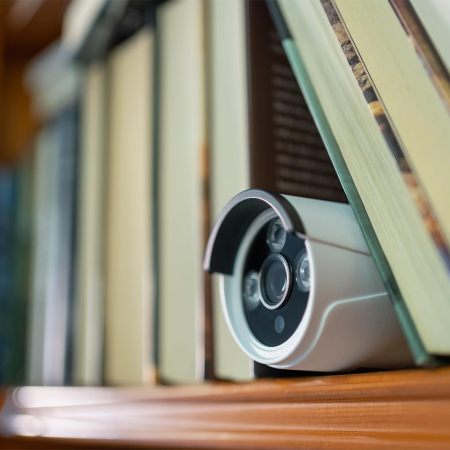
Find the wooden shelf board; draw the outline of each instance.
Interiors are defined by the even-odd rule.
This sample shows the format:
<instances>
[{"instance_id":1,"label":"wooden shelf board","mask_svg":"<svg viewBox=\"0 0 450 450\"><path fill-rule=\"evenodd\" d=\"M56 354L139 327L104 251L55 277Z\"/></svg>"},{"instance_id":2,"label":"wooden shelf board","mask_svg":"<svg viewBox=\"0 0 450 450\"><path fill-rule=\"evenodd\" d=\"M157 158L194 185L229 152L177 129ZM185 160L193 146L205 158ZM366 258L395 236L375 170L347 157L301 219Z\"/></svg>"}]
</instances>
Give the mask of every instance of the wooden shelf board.
<instances>
[{"instance_id":1,"label":"wooden shelf board","mask_svg":"<svg viewBox=\"0 0 450 450\"><path fill-rule=\"evenodd\" d=\"M244 449L343 448L350 449L371 448L450 449L450 367L432 371L420 370L316 377L282 380L259 381L243 384L220 383L186 387L125 388L69 388L23 387L10 391L5 402L2 417L2 429L11 436L4 441L12 448L60 448L65 444L71 448L185 448Z\"/></svg>"}]
</instances>

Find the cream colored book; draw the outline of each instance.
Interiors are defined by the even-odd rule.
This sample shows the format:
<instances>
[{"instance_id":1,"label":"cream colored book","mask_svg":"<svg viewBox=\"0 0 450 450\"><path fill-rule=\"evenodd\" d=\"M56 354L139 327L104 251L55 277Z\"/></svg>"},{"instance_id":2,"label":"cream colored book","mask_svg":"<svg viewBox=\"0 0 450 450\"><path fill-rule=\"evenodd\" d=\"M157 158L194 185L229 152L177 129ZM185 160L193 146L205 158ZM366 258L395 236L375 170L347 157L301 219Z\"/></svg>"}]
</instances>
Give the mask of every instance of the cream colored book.
<instances>
[{"instance_id":1,"label":"cream colored book","mask_svg":"<svg viewBox=\"0 0 450 450\"><path fill-rule=\"evenodd\" d=\"M229 200L238 193L250 187L248 117L247 65L246 42L245 3L239 0L213 0L208 3L209 59L211 79L210 83L211 91L210 101L211 107L210 125L211 135L211 180L212 214L214 220ZM220 303L218 281L214 279L213 291L214 305L215 367L218 378L242 380L251 378L253 371L252 363L235 342L225 322Z\"/></svg>"},{"instance_id":2,"label":"cream colored book","mask_svg":"<svg viewBox=\"0 0 450 450\"><path fill-rule=\"evenodd\" d=\"M105 150L106 87L106 68L104 63L94 62L87 68L84 77L81 105L81 128L78 194L77 253L77 275L75 287L75 329L73 377L76 384L87 385L101 385L103 380L104 289L104 260L105 166L106 159Z\"/></svg>"},{"instance_id":3,"label":"cream colored book","mask_svg":"<svg viewBox=\"0 0 450 450\"><path fill-rule=\"evenodd\" d=\"M450 116L424 67L421 63L402 26L388 0L381 0L374 2L370 0L336 0L336 4L343 21L349 32L398 134L404 145L406 157L416 173L419 181L425 191L441 225L448 242L450 238L450 219L448 171L450 164L450 154L448 150L450 139Z\"/></svg>"},{"instance_id":4,"label":"cream colored book","mask_svg":"<svg viewBox=\"0 0 450 450\"><path fill-rule=\"evenodd\" d=\"M450 2L447 0L410 0L410 2L421 21L428 35L445 65L448 72L450 72Z\"/></svg>"},{"instance_id":5,"label":"cream colored book","mask_svg":"<svg viewBox=\"0 0 450 450\"><path fill-rule=\"evenodd\" d=\"M391 5L418 57L445 107L450 111L450 48L449 44L450 32L450 3L446 0L405 1L401 0L389 0Z\"/></svg>"},{"instance_id":6,"label":"cream colored book","mask_svg":"<svg viewBox=\"0 0 450 450\"><path fill-rule=\"evenodd\" d=\"M335 1L375 86L374 95L380 95L382 102L369 104L333 29L324 9L326 2L299 0L278 0L298 51L297 73L302 80L303 88L314 92L313 96L307 94L313 109L320 110L319 120L327 123L332 136L324 134L329 152L341 155L350 178L343 176L347 192L353 193L355 187L364 211L355 209L368 238L370 248L374 249L367 230L373 229L426 349L431 353L444 354L450 352L450 281L445 263L417 204L411 184L411 166L417 169L418 159L406 168L393 152L378 122L380 110L387 111L392 129L391 135L408 155L418 150L417 143L421 141L422 155L425 172L432 165L447 166L448 155L442 155L442 144L447 131L440 101L436 101L422 75L420 63L412 58L413 49L397 27L401 27L387 1ZM436 171L436 180L441 189L448 190L448 183L442 179L442 172L439 167ZM435 197L427 187L427 191L438 211L442 192ZM425 124L435 132L434 137L424 130ZM402 72L404 67L414 68L413 74ZM411 148L411 136L417 133L416 142ZM424 142L421 133L429 136L431 142ZM425 102L424 91L430 94L429 100ZM287 51L294 51L292 45L286 44ZM412 105L409 95L419 103ZM379 254L374 254L381 269ZM436 111L436 117L429 115L430 110ZM441 219L449 211L441 210ZM399 100L389 97L395 93ZM402 108L404 117L398 117ZM409 123L405 123L405 117L410 117Z\"/></svg>"},{"instance_id":7,"label":"cream colored book","mask_svg":"<svg viewBox=\"0 0 450 450\"><path fill-rule=\"evenodd\" d=\"M449 250L450 228L450 205L448 199L450 188L449 176L450 158L449 146L450 138L450 115L424 66L417 56L416 52L389 2L385 0L375 2L367 1L336 0L336 4L343 21L364 63L402 145L405 159L411 171L410 178L414 178L414 189L423 191L427 206L435 218L428 240L437 227L441 236L434 238L434 247L430 253L430 260L422 259L419 253L410 264L418 266L415 273L408 273L407 263L397 270L400 287L426 347L431 353L450 354L450 255ZM416 276L422 289L412 279ZM421 254L425 250L416 244ZM427 264L427 269L422 268L423 264Z\"/></svg>"},{"instance_id":8,"label":"cream colored book","mask_svg":"<svg viewBox=\"0 0 450 450\"><path fill-rule=\"evenodd\" d=\"M112 385L145 384L154 380L153 356L152 277L151 257L152 231L151 205L152 191L152 119L153 54L154 36L152 29L145 27L112 51L108 63L108 83L109 109L107 160L108 164L107 185L106 240L106 286L105 371L105 381Z\"/></svg>"},{"instance_id":9,"label":"cream colored book","mask_svg":"<svg viewBox=\"0 0 450 450\"><path fill-rule=\"evenodd\" d=\"M162 379L169 382L192 383L200 380L203 354L201 349L200 320L202 296L202 255L203 251L202 232L202 153L206 144L205 52L204 47L204 2L196 0L173 0L160 4L157 13L157 22L160 58L159 63L159 166L158 194L159 198L159 305L159 372Z\"/></svg>"}]
</instances>

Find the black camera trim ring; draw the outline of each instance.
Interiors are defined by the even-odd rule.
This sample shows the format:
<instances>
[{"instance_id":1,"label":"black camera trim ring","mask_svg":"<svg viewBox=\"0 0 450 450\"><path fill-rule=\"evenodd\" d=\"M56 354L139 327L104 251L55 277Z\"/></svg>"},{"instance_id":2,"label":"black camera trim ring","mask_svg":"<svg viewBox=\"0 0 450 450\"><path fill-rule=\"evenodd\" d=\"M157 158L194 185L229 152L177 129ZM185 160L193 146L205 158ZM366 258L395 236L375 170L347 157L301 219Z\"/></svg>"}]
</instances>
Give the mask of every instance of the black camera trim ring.
<instances>
[{"instance_id":1,"label":"black camera trim ring","mask_svg":"<svg viewBox=\"0 0 450 450\"><path fill-rule=\"evenodd\" d=\"M250 225L256 217L266 210L271 209L276 213L287 233L304 233L304 228L301 219L292 205L280 194L257 189L249 189L238 194L225 206L218 218L211 232L206 248L203 267L208 273L220 273L226 275L233 275L234 263L241 240Z\"/></svg>"}]
</instances>

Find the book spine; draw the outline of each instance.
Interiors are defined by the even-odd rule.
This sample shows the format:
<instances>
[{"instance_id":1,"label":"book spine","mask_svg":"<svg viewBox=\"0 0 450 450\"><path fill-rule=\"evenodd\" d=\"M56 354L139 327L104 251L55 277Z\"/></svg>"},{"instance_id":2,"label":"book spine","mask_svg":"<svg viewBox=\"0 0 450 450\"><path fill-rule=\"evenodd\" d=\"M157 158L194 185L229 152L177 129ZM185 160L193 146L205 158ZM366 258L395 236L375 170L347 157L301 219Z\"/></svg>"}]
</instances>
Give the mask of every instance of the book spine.
<instances>
[{"instance_id":1,"label":"book spine","mask_svg":"<svg viewBox=\"0 0 450 450\"><path fill-rule=\"evenodd\" d=\"M408 34L418 56L426 70L444 104L450 113L450 79L449 74L442 59L436 50L432 42L409 0L389 0L398 18L407 34Z\"/></svg>"},{"instance_id":2,"label":"book spine","mask_svg":"<svg viewBox=\"0 0 450 450\"><path fill-rule=\"evenodd\" d=\"M283 47L292 67L297 80L332 161L350 203L368 244L385 286L389 293L392 300L401 325L406 337L416 364L420 366L430 366L435 365L435 359L427 353L420 338L394 278L366 212L363 204L347 167L310 79L309 75L297 48L284 21L282 14L275 0L268 0L268 5L282 40Z\"/></svg>"},{"instance_id":3,"label":"book spine","mask_svg":"<svg viewBox=\"0 0 450 450\"><path fill-rule=\"evenodd\" d=\"M16 211L14 219L14 250L13 254L14 290L13 307L10 312L14 329L13 342L11 360L11 382L16 384L21 384L25 382L25 368L27 317L30 277L30 252L32 193L32 168L30 155L26 155L17 168L18 175L17 198L17 202Z\"/></svg>"},{"instance_id":4,"label":"book spine","mask_svg":"<svg viewBox=\"0 0 450 450\"><path fill-rule=\"evenodd\" d=\"M16 210L17 190L17 183L15 171L9 168L0 169L0 385L13 382L12 364L12 360L14 349L14 326L12 322L11 317L14 311L14 269L12 264L14 257L14 245L13 241L14 229L14 218Z\"/></svg>"},{"instance_id":5,"label":"book spine","mask_svg":"<svg viewBox=\"0 0 450 450\"><path fill-rule=\"evenodd\" d=\"M418 177L408 159L382 102L359 55L343 22L332 0L321 0L326 15L338 39L344 54L368 105L378 125L393 158L396 162L399 171L402 175L405 185L422 218L424 225L436 247L448 271L450 271L450 251L442 228Z\"/></svg>"}]
</instances>

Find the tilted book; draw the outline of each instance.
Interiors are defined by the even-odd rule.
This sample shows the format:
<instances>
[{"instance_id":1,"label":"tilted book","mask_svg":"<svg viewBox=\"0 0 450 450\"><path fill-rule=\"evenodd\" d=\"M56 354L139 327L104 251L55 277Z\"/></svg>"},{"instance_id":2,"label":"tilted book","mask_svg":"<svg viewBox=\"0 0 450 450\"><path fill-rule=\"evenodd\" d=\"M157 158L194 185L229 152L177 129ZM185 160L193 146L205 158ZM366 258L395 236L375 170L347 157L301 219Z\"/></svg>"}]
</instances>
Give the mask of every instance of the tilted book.
<instances>
[{"instance_id":1,"label":"tilted book","mask_svg":"<svg viewBox=\"0 0 450 450\"><path fill-rule=\"evenodd\" d=\"M448 297L450 287L449 278L441 255L427 226L424 211L418 206L414 179L405 163L403 142L398 138L396 129L351 40L334 4L327 1L280 0L277 4L268 2L283 38L283 45L343 186L356 215L393 302L415 358L417 364L431 364L433 360L429 353L445 354L450 340L444 327L434 327L440 335L435 339L444 346L440 350L425 340L422 317L415 307L420 306L435 314L450 317L444 310L450 306L439 299Z\"/></svg>"}]
</instances>

